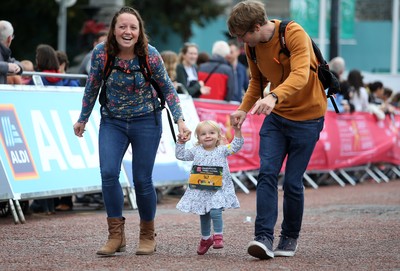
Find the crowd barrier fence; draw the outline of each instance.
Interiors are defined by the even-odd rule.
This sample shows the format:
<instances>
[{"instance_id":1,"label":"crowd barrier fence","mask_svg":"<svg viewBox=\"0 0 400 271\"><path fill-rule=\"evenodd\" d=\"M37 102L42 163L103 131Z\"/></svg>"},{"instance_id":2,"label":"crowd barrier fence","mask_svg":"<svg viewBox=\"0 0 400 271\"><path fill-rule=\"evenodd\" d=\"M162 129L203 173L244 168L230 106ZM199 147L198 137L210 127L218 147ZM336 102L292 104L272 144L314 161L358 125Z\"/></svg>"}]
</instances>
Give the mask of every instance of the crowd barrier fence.
<instances>
[{"instance_id":1,"label":"crowd barrier fence","mask_svg":"<svg viewBox=\"0 0 400 271\"><path fill-rule=\"evenodd\" d=\"M72 127L80 113L83 88L78 87L30 86L0 85L0 189L0 201L9 203L16 223L24 223L25 219L20 209L19 200L55 197L83 193L93 193L101 191L101 183L98 159L98 128L101 116L97 102L90 119L86 126L86 132L83 138L79 138L74 135ZM400 140L399 136L400 116L388 117L380 122L372 115L366 113L342 114L327 112L324 127L304 177L305 182L316 189L322 179L329 177L343 187L347 183L355 185L358 180L369 177L378 182L388 182L391 178L400 177ZM249 115L241 128L246 143L238 153L228 158L233 180L239 189L249 194L249 185L257 186L259 138L258 132L265 116ZM163 115L163 133L156 159L153 175L154 184L158 189L186 185L192 163L180 161L175 158L175 146L166 117L165 109ZM221 125L225 137L230 141L233 137L234 132L230 124L230 113L237 109L239 104L197 99L182 94L180 97L187 125L193 131L200 120L213 119ZM133 187L131 163L131 150L129 148L123 160L120 181L132 208L137 208ZM194 135L188 145L196 143ZM281 171L284 176L284 166Z\"/></svg>"}]
</instances>

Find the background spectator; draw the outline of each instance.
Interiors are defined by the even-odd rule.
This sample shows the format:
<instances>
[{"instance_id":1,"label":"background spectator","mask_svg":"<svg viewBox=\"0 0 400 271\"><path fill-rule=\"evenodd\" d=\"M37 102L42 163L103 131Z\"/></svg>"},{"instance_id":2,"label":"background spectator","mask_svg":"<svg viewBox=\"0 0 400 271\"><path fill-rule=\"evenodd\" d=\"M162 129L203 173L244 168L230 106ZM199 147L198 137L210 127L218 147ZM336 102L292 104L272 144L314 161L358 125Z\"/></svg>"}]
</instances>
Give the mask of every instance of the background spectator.
<instances>
[{"instance_id":1,"label":"background spectator","mask_svg":"<svg viewBox=\"0 0 400 271\"><path fill-rule=\"evenodd\" d=\"M223 41L216 41L213 46L212 51L212 55L209 61L200 65L199 70L199 79L203 81L206 86L210 87L210 93L200 95L200 98L209 99L232 101L237 93L237 81L233 69L226 59L225 59L230 52L230 48L227 42Z\"/></svg>"},{"instance_id":2,"label":"background spectator","mask_svg":"<svg viewBox=\"0 0 400 271\"><path fill-rule=\"evenodd\" d=\"M363 80L363 76L362 76L360 71L358 70L351 70L348 75L349 91L350 102L353 104L356 112L366 112L368 111L369 103L368 101L369 97L368 93L364 86Z\"/></svg>"},{"instance_id":3,"label":"background spectator","mask_svg":"<svg viewBox=\"0 0 400 271\"><path fill-rule=\"evenodd\" d=\"M57 57L60 65L59 70L60 73L67 73L67 71L69 67L69 62L67 54L65 52L61 51L57 50L59 51L56 51ZM80 85L79 81L75 79L69 78L63 78L62 81L64 86L66 86L79 87Z\"/></svg>"},{"instance_id":4,"label":"background spectator","mask_svg":"<svg viewBox=\"0 0 400 271\"><path fill-rule=\"evenodd\" d=\"M14 37L14 31L13 27L11 23L7 21L1 20L0 23L0 84L7 84L7 75L17 75L21 74L23 70L19 63L15 59L11 57L11 51L10 46Z\"/></svg>"},{"instance_id":5,"label":"background spectator","mask_svg":"<svg viewBox=\"0 0 400 271\"><path fill-rule=\"evenodd\" d=\"M341 92L336 94L335 96L336 104L340 113L354 112L354 106L351 102L350 104L350 99L348 91L349 89L349 85L347 81L343 79L343 75L345 71L345 60L341 57L339 56L334 58L328 63L331 71L335 74L338 79L339 79ZM333 105L330 99L328 99L328 110L333 111L334 109Z\"/></svg>"},{"instance_id":6,"label":"background spectator","mask_svg":"<svg viewBox=\"0 0 400 271\"><path fill-rule=\"evenodd\" d=\"M187 90L192 97L197 98L202 94L207 94L211 91L209 87L205 87L203 81L199 80L198 75L198 68L196 64L198 59L198 48L196 44L192 43L185 43L180 51L179 58L179 63L176 70L177 72L177 82L181 83Z\"/></svg>"},{"instance_id":7,"label":"background spectator","mask_svg":"<svg viewBox=\"0 0 400 271\"><path fill-rule=\"evenodd\" d=\"M384 87L382 82L380 81L376 81L369 84L368 83L369 95L369 103L375 104L377 105L381 105L383 102Z\"/></svg>"},{"instance_id":8,"label":"background spectator","mask_svg":"<svg viewBox=\"0 0 400 271\"><path fill-rule=\"evenodd\" d=\"M36 71L40 72L53 73L59 73L59 63L56 52L50 45L44 44L39 44L36 49ZM34 75L29 84L42 85L40 84L47 85L51 85L62 86L63 84L62 78L56 77L44 76L40 76L41 82L35 82L36 78Z\"/></svg>"},{"instance_id":9,"label":"background spectator","mask_svg":"<svg viewBox=\"0 0 400 271\"><path fill-rule=\"evenodd\" d=\"M206 52L200 52L198 55L197 64L198 68L201 64L208 62L210 58L209 54Z\"/></svg>"},{"instance_id":10,"label":"background spectator","mask_svg":"<svg viewBox=\"0 0 400 271\"><path fill-rule=\"evenodd\" d=\"M92 50L87 53L83 59L81 63L79 68L78 73L88 75L90 70L90 62L93 49L96 45L100 43L105 41L107 38L107 31L101 31L94 35L93 46ZM85 86L86 81L87 80L83 79L79 81L81 86Z\"/></svg>"},{"instance_id":11,"label":"background spectator","mask_svg":"<svg viewBox=\"0 0 400 271\"><path fill-rule=\"evenodd\" d=\"M174 86L178 93L183 93L188 94L187 90L186 89L182 84L178 83L176 79L177 77L177 73L176 68L178 64L178 56L175 52L168 50L160 52L162 58L169 77L173 83Z\"/></svg>"},{"instance_id":12,"label":"background spectator","mask_svg":"<svg viewBox=\"0 0 400 271\"><path fill-rule=\"evenodd\" d=\"M248 74L247 69L238 59L241 53L241 50L237 41L236 40L232 40L227 44L229 44L230 50L230 54L228 54L226 58L231 65L234 71L237 81L237 91L231 100L241 102L244 92L247 90L249 82L249 78Z\"/></svg>"},{"instance_id":13,"label":"background spectator","mask_svg":"<svg viewBox=\"0 0 400 271\"><path fill-rule=\"evenodd\" d=\"M34 72L34 65L32 61L28 60L23 60L20 62L22 67L23 67L23 71L32 72ZM33 76L22 75L21 78L22 78L22 82L23 84L27 84L31 81L32 77Z\"/></svg>"}]
</instances>

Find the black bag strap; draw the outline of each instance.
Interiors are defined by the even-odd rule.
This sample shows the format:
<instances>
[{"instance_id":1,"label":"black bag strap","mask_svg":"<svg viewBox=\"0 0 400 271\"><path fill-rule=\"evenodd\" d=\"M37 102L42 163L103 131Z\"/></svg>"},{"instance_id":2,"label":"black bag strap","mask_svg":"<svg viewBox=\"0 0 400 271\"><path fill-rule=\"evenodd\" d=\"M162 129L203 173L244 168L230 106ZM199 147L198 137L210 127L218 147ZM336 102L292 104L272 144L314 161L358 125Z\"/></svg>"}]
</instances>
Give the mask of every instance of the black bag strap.
<instances>
[{"instance_id":1,"label":"black bag strap","mask_svg":"<svg viewBox=\"0 0 400 271\"><path fill-rule=\"evenodd\" d=\"M150 67L148 59L148 55L144 56L139 56L139 63L140 69L146 81L149 81L153 87L156 91L158 98L160 99L161 109L165 108L167 112L168 120L171 132L172 135L175 143L176 143L176 137L172 119L170 111L165 106L165 98L158 84L154 78L152 76L152 71Z\"/></svg>"},{"instance_id":2,"label":"black bag strap","mask_svg":"<svg viewBox=\"0 0 400 271\"><path fill-rule=\"evenodd\" d=\"M279 26L279 39L281 47L281 49L279 53L283 53L284 54L289 58L290 56L290 52L287 47L286 44L285 33L287 25L294 21L288 20L282 20ZM329 69L328 65L321 52L319 48L311 37L310 38L311 40L314 53L320 66L322 65L325 68ZM331 100L331 101L336 113L339 113L339 111L334 98L332 95L327 95ZM316 69L310 65L310 69L314 71L315 72L317 72L317 69Z\"/></svg>"},{"instance_id":3,"label":"black bag strap","mask_svg":"<svg viewBox=\"0 0 400 271\"><path fill-rule=\"evenodd\" d=\"M105 108L111 119L113 115L106 105L107 101L106 92L106 82L111 73L113 64L114 64L115 56L111 55L108 55L106 52L105 59L105 63L102 78L102 83L99 96L99 102L101 106L101 111L103 107L104 108Z\"/></svg>"},{"instance_id":4,"label":"black bag strap","mask_svg":"<svg viewBox=\"0 0 400 271\"><path fill-rule=\"evenodd\" d=\"M248 47L252 61L256 64L257 64L256 54L255 49L255 47L251 47L249 45ZM259 76L260 88L261 98L264 98L264 93L263 89L264 91L263 84L263 76L260 70L259 71Z\"/></svg>"},{"instance_id":5,"label":"black bag strap","mask_svg":"<svg viewBox=\"0 0 400 271\"><path fill-rule=\"evenodd\" d=\"M209 80L211 76L221 64L222 63L217 63L217 64L210 72L206 78L203 82L204 82L205 85L208 80Z\"/></svg>"},{"instance_id":6,"label":"black bag strap","mask_svg":"<svg viewBox=\"0 0 400 271\"><path fill-rule=\"evenodd\" d=\"M292 21L288 21L286 20L282 21L281 22L279 26L279 40L281 47L281 49L279 53L283 53L284 54L289 58L290 56L290 52L287 47L286 45L285 34L286 28L289 23L294 22Z\"/></svg>"},{"instance_id":7,"label":"black bag strap","mask_svg":"<svg viewBox=\"0 0 400 271\"><path fill-rule=\"evenodd\" d=\"M285 55L289 58L290 58L290 52L286 45L287 43L286 44L285 34L287 25L293 22L295 22L291 20L282 20L279 26L279 39L281 47L279 54L283 53ZM326 63L322 56L322 55L318 47L312 39L310 38L312 43L313 49L315 53L319 63ZM310 65L310 69L315 72L317 72L316 68L315 68ZM317 55L316 51L317 49L318 53Z\"/></svg>"}]
</instances>

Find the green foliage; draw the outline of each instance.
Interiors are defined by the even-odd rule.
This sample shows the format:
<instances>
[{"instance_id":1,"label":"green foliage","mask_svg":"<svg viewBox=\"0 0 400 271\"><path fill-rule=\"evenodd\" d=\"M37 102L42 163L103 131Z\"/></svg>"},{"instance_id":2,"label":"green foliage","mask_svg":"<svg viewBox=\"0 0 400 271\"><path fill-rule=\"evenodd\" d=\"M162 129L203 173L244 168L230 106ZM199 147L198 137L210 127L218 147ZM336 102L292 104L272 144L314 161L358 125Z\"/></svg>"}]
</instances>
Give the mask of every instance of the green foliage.
<instances>
[{"instance_id":1,"label":"green foliage","mask_svg":"<svg viewBox=\"0 0 400 271\"><path fill-rule=\"evenodd\" d=\"M126 0L126 4L136 8L140 13L146 24L146 30L153 35L160 35L165 39L167 38L168 28L179 35L185 41L189 39L192 35L192 25L195 24L204 27L206 23L222 14L224 12L225 6L217 3L215 0L148 0L144 1L138 0Z\"/></svg>"},{"instance_id":2,"label":"green foliage","mask_svg":"<svg viewBox=\"0 0 400 271\"><path fill-rule=\"evenodd\" d=\"M2 1L0 11L0 19L9 21L13 24L15 37L11 45L12 52L14 57L19 60L28 59L35 62L35 51L37 45L43 43L48 44L57 49L58 35L58 24L57 19L59 11L59 6L55 0L14 0L10 1ZM68 23L67 32L67 53L71 62L74 55L81 53L86 50L79 45L79 34L83 24L87 17L82 7L88 3L88 0L78 0L75 5L67 9L67 19Z\"/></svg>"},{"instance_id":3,"label":"green foliage","mask_svg":"<svg viewBox=\"0 0 400 271\"><path fill-rule=\"evenodd\" d=\"M10 0L6 1L2 1L0 11L0 20L8 20L14 25L15 38L11 46L14 57L18 60L28 59L35 62L35 51L37 45L43 43L48 44L57 49L58 44L58 23L57 19L59 12L59 4L54 0ZM184 41L189 40L192 34L191 28L193 24L204 26L211 20L223 13L225 6L217 4L215 0L126 0L125 3L139 10L146 24L146 29L150 36L158 36L166 40L170 31L177 33ZM79 63L72 63L75 56L87 52L91 46L81 34L85 21L91 19L85 10L87 7L89 0L78 0L75 5L67 9L67 52L72 66Z\"/></svg>"}]
</instances>

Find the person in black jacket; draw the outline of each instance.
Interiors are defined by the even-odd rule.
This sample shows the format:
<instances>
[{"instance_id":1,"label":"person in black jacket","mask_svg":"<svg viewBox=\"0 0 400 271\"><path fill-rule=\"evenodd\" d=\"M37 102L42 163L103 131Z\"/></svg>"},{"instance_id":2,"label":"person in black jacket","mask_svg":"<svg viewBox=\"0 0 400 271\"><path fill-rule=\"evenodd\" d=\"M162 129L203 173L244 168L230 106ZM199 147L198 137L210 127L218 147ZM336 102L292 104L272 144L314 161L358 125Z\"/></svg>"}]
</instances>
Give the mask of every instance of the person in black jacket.
<instances>
[{"instance_id":1,"label":"person in black jacket","mask_svg":"<svg viewBox=\"0 0 400 271\"><path fill-rule=\"evenodd\" d=\"M12 75L21 74L23 70L22 67L18 61L11 57L11 53L10 46L14 37L14 30L12 24L9 22L1 19L0 24L0 84L7 84L7 75Z\"/></svg>"},{"instance_id":2,"label":"person in black jacket","mask_svg":"<svg viewBox=\"0 0 400 271\"><path fill-rule=\"evenodd\" d=\"M176 68L176 81L184 86L193 98L198 98L201 94L210 94L210 88L205 86L203 81L199 81L198 76L198 68L196 64L198 57L198 48L196 44L192 43L185 43L180 52L179 57L179 63Z\"/></svg>"}]
</instances>

